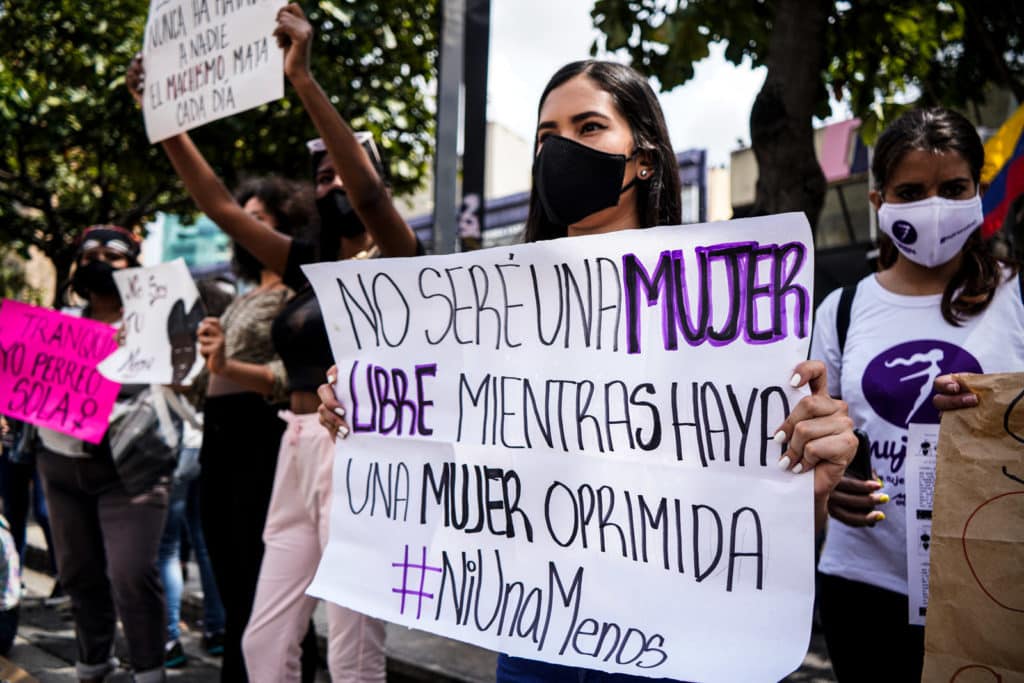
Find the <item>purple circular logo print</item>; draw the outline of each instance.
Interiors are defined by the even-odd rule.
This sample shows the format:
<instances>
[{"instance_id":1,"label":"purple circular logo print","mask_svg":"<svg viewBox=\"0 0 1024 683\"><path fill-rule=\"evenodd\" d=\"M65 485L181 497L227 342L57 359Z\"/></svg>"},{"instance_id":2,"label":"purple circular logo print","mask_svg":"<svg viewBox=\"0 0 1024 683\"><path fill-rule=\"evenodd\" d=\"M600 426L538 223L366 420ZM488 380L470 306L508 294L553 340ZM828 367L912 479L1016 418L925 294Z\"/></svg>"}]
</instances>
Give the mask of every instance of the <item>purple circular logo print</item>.
<instances>
[{"instance_id":1,"label":"purple circular logo print","mask_svg":"<svg viewBox=\"0 0 1024 683\"><path fill-rule=\"evenodd\" d=\"M940 418L931 401L933 394L933 382L940 375L955 372L983 372L979 362L967 351L955 345L940 340L922 340L899 344L879 354L867 365L862 380L862 389L865 397L874 411L880 416L897 427L904 428L911 422L938 423Z\"/></svg>"},{"instance_id":2,"label":"purple circular logo print","mask_svg":"<svg viewBox=\"0 0 1024 683\"><path fill-rule=\"evenodd\" d=\"M898 220L893 223L892 228L894 237L902 243L910 245L916 242L918 237L917 232L913 225L906 221L902 220Z\"/></svg>"}]
</instances>

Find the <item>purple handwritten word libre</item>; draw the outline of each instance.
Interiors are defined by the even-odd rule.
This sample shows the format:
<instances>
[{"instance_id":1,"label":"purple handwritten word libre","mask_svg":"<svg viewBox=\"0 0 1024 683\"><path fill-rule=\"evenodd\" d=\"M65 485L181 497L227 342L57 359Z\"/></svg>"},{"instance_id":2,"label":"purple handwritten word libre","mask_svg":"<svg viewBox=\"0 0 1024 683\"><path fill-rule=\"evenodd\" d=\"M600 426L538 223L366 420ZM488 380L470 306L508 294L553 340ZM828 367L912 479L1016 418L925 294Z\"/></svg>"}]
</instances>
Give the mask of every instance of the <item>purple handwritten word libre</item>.
<instances>
[{"instance_id":1,"label":"purple handwritten word libre","mask_svg":"<svg viewBox=\"0 0 1024 683\"><path fill-rule=\"evenodd\" d=\"M404 547L404 561L391 563L393 568L402 568L402 579L400 587L392 588L392 592L401 595L400 614L404 615L406 604L406 596L415 596L417 600L416 617L418 621L421 617L424 598L432 600L436 596L432 593L425 592L425 583L427 572L433 572L442 573L442 568L427 565L427 548L422 546L422 558L419 564L411 563L409 559L409 547L406 543ZM419 571L419 587L417 591L409 588L409 576L410 570Z\"/></svg>"},{"instance_id":2,"label":"purple handwritten word libre","mask_svg":"<svg viewBox=\"0 0 1024 683\"><path fill-rule=\"evenodd\" d=\"M394 432L396 436L402 436L405 417L409 415L409 420L406 435L431 436L434 430L426 424L426 409L434 405L434 401L425 399L424 378L437 376L437 363L416 365L414 371L414 399L410 397L410 381L405 371L400 368L387 369L373 364L366 364L363 387L370 401L369 420L360 421L360 390L357 386L357 370L360 362L355 360L350 371L349 383L352 400L352 427L355 432L373 432L386 435Z\"/></svg>"},{"instance_id":3,"label":"purple handwritten word libre","mask_svg":"<svg viewBox=\"0 0 1024 683\"><path fill-rule=\"evenodd\" d=\"M622 259L626 306L627 352L633 354L641 353L642 304L645 297L647 307L661 305L663 342L665 350L678 350L680 332L687 345L696 346L706 343L716 347L730 344L740 338L753 345L774 343L793 334L801 338L808 336L811 301L807 290L794 282L806 260L806 247L802 243L766 244L755 242L735 242L695 248L694 252L699 273L697 285L693 290L687 285L683 250L666 250L661 252L652 274L634 253L625 254ZM712 263L722 261L726 268L729 308L724 322L716 330L712 307ZM763 298L770 303L770 326L758 319L756 302ZM771 278L765 282L758 280L759 265L763 262L771 263ZM787 313L787 302L793 298L798 318L790 324Z\"/></svg>"}]
</instances>

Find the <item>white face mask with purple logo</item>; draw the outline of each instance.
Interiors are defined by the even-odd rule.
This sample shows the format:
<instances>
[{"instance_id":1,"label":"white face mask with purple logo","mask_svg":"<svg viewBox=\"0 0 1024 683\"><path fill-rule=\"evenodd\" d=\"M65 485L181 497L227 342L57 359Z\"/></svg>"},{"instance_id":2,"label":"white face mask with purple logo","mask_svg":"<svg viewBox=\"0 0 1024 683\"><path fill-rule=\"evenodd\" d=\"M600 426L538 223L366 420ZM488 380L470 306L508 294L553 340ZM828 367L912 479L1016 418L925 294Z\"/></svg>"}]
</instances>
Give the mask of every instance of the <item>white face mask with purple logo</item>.
<instances>
[{"instance_id":1,"label":"white face mask with purple logo","mask_svg":"<svg viewBox=\"0 0 1024 683\"><path fill-rule=\"evenodd\" d=\"M891 238L901 253L910 260L925 267L935 267L949 262L959 253L966 241L983 222L982 204L979 194L970 199L958 200L935 197L908 203L883 203L878 211L879 229Z\"/></svg>"}]
</instances>

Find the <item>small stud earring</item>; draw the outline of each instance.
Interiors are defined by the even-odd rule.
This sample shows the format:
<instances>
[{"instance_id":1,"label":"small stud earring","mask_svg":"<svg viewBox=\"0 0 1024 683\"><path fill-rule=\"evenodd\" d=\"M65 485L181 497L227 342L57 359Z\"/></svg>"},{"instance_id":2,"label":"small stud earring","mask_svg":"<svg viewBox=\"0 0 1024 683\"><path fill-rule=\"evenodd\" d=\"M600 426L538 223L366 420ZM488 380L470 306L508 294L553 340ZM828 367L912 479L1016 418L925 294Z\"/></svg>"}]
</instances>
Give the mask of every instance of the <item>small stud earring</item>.
<instances>
[{"instance_id":1,"label":"small stud earring","mask_svg":"<svg viewBox=\"0 0 1024 683\"><path fill-rule=\"evenodd\" d=\"M645 177L649 174L648 173L647 169L641 169L640 172L640 177L643 178L647 178Z\"/></svg>"}]
</instances>

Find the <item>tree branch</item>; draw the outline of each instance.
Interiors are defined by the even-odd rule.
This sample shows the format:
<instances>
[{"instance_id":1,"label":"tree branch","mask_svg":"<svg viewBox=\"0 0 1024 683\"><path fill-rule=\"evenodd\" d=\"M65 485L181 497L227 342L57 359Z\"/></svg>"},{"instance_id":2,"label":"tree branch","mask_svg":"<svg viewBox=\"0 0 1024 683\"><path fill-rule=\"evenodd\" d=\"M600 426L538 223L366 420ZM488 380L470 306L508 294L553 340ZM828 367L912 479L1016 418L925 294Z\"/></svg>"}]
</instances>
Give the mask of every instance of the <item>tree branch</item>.
<instances>
[{"instance_id":1,"label":"tree branch","mask_svg":"<svg viewBox=\"0 0 1024 683\"><path fill-rule=\"evenodd\" d=\"M182 197L164 202L154 203L153 200L160 194L170 188L165 187L157 191L151 192L144 201L140 203L120 216L120 224L126 227L134 225L147 215L157 212L181 212L195 207L190 197Z\"/></svg>"},{"instance_id":2,"label":"tree branch","mask_svg":"<svg viewBox=\"0 0 1024 683\"><path fill-rule=\"evenodd\" d=\"M12 189L8 189L0 185L0 195L6 196L24 206L44 210L44 207L39 205L31 198Z\"/></svg>"}]
</instances>

